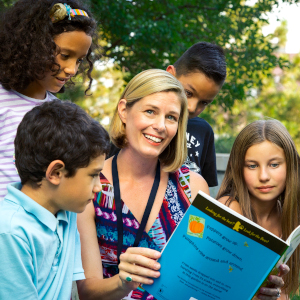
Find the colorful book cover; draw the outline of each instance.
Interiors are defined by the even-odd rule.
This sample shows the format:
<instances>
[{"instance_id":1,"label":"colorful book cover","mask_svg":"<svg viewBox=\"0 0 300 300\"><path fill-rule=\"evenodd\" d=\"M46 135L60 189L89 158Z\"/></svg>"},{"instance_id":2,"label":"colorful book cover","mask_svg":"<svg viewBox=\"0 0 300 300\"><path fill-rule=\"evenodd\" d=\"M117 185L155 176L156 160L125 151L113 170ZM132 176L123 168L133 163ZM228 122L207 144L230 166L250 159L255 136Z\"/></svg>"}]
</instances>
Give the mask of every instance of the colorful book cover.
<instances>
[{"instance_id":1,"label":"colorful book cover","mask_svg":"<svg viewBox=\"0 0 300 300\"><path fill-rule=\"evenodd\" d=\"M252 298L288 247L286 243L271 233L225 206L204 193L199 193L179 224L165 247L159 261L161 265L161 275L158 279L154 279L154 284L142 286L158 300L172 300L176 299L185 300L246 300Z\"/></svg>"}]
</instances>

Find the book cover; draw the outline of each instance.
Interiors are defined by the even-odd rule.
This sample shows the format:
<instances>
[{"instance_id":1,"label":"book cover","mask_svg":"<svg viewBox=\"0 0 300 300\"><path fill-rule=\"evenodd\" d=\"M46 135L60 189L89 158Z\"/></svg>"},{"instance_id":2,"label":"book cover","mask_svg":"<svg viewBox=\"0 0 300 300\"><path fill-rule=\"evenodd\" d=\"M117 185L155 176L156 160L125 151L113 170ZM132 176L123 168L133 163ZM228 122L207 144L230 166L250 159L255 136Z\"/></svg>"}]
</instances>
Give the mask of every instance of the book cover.
<instances>
[{"instance_id":1,"label":"book cover","mask_svg":"<svg viewBox=\"0 0 300 300\"><path fill-rule=\"evenodd\" d=\"M176 299L185 300L242 300L252 299L265 279L288 248L288 244L258 225L230 209L204 193L200 191L180 222L165 247L159 260L161 267L161 275L158 279L154 279L153 285L144 285L143 287L158 300L172 300ZM300 232L294 236L300 240Z\"/></svg>"}]
</instances>

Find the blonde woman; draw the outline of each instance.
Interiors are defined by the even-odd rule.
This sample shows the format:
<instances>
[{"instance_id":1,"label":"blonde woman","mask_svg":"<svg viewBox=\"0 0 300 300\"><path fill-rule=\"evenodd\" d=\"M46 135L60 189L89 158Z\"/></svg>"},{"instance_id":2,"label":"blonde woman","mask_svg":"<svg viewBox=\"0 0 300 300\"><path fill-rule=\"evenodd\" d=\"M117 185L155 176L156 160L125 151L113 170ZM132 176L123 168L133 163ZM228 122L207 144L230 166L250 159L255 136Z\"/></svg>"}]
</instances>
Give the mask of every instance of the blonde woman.
<instances>
[{"instance_id":1,"label":"blonde woman","mask_svg":"<svg viewBox=\"0 0 300 300\"><path fill-rule=\"evenodd\" d=\"M186 145L187 101L182 85L170 73L160 70L147 70L134 77L126 87L116 108L111 125L110 133L113 143L121 149L118 155L106 160L101 174L102 190L88 206L84 213L78 216L78 227L81 235L83 264L86 280L77 283L81 299L154 299L139 284L153 284L153 278L159 277L160 264L155 260L160 257L160 252L164 246L199 190L209 194L208 185L203 178L182 165L186 156Z\"/></svg>"}]
</instances>

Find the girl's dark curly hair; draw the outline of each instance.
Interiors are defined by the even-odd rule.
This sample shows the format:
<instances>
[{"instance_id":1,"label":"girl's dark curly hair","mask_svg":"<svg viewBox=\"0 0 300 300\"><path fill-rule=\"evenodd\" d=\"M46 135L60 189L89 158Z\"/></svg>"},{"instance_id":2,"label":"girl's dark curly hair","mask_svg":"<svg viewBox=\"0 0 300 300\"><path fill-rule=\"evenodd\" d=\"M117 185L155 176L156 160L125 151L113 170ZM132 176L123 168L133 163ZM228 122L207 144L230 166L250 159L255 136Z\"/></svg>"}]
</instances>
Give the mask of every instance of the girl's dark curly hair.
<instances>
[{"instance_id":1,"label":"girl's dark curly hair","mask_svg":"<svg viewBox=\"0 0 300 300\"><path fill-rule=\"evenodd\" d=\"M62 2L68 4L74 9L81 9L87 12L90 18L83 16L76 16L68 20L68 17L56 23L52 23L49 16L50 10L55 3L62 3L58 0L19 0L9 9L2 16L0 22L0 82L5 89L23 90L33 81L43 79L47 71L59 72L59 65L56 63L55 58L59 50L54 41L54 37L64 32L77 31L82 31L93 38L93 43L87 54L86 58L88 65L80 67L78 73L87 73L89 80L89 85L85 93L90 89L92 81L91 74L93 67L93 61L98 57L91 53L98 49L97 42L97 37L96 22L93 18L90 11L77 0L63 0Z\"/></svg>"}]
</instances>

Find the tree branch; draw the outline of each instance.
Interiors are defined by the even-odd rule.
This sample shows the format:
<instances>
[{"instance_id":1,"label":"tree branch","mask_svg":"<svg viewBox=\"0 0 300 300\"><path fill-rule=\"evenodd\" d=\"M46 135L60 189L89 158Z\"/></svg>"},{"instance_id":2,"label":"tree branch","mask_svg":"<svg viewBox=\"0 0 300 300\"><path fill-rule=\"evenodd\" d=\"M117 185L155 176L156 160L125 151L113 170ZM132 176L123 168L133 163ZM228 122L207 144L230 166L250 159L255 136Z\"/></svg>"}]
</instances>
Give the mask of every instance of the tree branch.
<instances>
[{"instance_id":1,"label":"tree branch","mask_svg":"<svg viewBox=\"0 0 300 300\"><path fill-rule=\"evenodd\" d=\"M182 9L191 9L191 8L196 9L213 10L218 10L218 8L214 7L206 7L208 6L201 7L198 5L193 5L185 4L187 5L178 6L177 8L181 10ZM162 20L164 15L165 16L175 13L173 12L175 11L171 11L166 13L165 13L162 15L154 19L154 21Z\"/></svg>"},{"instance_id":2,"label":"tree branch","mask_svg":"<svg viewBox=\"0 0 300 300\"><path fill-rule=\"evenodd\" d=\"M218 10L218 8L214 7L209 7L205 6L203 7L199 7L199 5L193 5L185 4L187 5L178 6L179 9L192 8L199 8L207 10Z\"/></svg>"}]
</instances>

